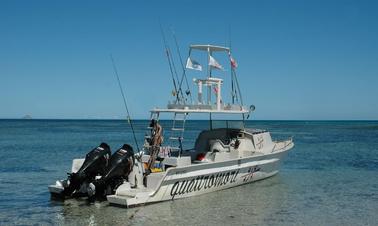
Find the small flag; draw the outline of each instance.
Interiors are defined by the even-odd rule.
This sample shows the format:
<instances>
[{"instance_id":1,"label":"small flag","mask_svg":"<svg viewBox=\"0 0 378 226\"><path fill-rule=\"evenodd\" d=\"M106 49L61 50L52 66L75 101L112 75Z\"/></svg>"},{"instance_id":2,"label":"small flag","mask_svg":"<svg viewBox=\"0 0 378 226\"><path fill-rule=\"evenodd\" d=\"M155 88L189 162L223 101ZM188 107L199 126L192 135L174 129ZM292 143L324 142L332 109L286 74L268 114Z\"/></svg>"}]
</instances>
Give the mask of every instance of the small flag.
<instances>
[{"instance_id":1,"label":"small flag","mask_svg":"<svg viewBox=\"0 0 378 226\"><path fill-rule=\"evenodd\" d=\"M208 56L210 57L209 60L209 66L211 66L217 69L223 70L223 68L212 56Z\"/></svg>"},{"instance_id":2,"label":"small flag","mask_svg":"<svg viewBox=\"0 0 378 226\"><path fill-rule=\"evenodd\" d=\"M193 60L189 57L188 57L186 65L186 68L196 70L202 71L202 67L197 61Z\"/></svg>"},{"instance_id":3,"label":"small flag","mask_svg":"<svg viewBox=\"0 0 378 226\"><path fill-rule=\"evenodd\" d=\"M238 66L238 65L234 58L230 57L231 64L232 68L237 68Z\"/></svg>"}]
</instances>

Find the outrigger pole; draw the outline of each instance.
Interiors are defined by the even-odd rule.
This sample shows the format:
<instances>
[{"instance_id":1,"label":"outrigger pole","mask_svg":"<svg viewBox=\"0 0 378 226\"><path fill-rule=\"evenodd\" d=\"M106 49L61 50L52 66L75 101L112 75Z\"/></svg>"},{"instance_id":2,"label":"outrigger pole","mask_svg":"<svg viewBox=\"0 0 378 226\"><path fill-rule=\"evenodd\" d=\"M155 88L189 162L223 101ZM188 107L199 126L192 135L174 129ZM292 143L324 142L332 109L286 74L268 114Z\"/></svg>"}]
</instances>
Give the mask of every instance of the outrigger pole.
<instances>
[{"instance_id":1,"label":"outrigger pole","mask_svg":"<svg viewBox=\"0 0 378 226\"><path fill-rule=\"evenodd\" d=\"M126 100L121 84L117 69L113 58L111 54L110 56L112 63L114 71L115 74L117 79L118 83L122 96L123 100L127 115L128 122L131 128L133 135L134 140L137 147L138 152L140 151L138 143L136 137L133 125L128 108L126 101Z\"/></svg>"},{"instance_id":2,"label":"outrigger pole","mask_svg":"<svg viewBox=\"0 0 378 226\"><path fill-rule=\"evenodd\" d=\"M232 97L232 104L234 104L235 100L235 96L237 100L238 102L238 95L237 95L239 92L240 103L243 107L243 101L239 85L235 70L235 68L233 68L231 61L231 26L229 26L229 34L228 32L229 38L229 57L231 69L231 79ZM246 115L242 114L243 122L243 126L245 122L245 116ZM234 84L234 82L237 90L237 93L235 89Z\"/></svg>"},{"instance_id":3,"label":"outrigger pole","mask_svg":"<svg viewBox=\"0 0 378 226\"><path fill-rule=\"evenodd\" d=\"M229 53L230 62L231 70L231 88L232 92L231 90L232 96L232 104L236 103L235 102L235 90L234 86L233 71L231 60L231 47L232 49L231 44L231 26L229 25L228 35L228 39Z\"/></svg>"},{"instance_id":4,"label":"outrigger pole","mask_svg":"<svg viewBox=\"0 0 378 226\"><path fill-rule=\"evenodd\" d=\"M193 101L191 93L188 82L186 74L186 72L182 59L178 43L175 33L173 29L171 29L173 37L175 42L176 48L180 61L183 72L183 74L180 81L179 86L179 90L182 94L182 85L184 78L185 78L187 89L186 94L190 96L190 99L192 103Z\"/></svg>"},{"instance_id":5,"label":"outrigger pole","mask_svg":"<svg viewBox=\"0 0 378 226\"><path fill-rule=\"evenodd\" d=\"M167 57L171 74L174 87L175 94L176 98L176 102L179 103L180 103L180 96L179 98L180 93L178 89L177 90L177 86L174 75L174 70L177 71L176 70L173 64L173 58L171 61L171 56L170 58L171 53L168 45L167 44L164 33L162 26L159 20L159 24L162 37L164 44L165 50ZM177 73L176 72L176 77L177 77ZM178 81L178 78L177 79Z\"/></svg>"}]
</instances>

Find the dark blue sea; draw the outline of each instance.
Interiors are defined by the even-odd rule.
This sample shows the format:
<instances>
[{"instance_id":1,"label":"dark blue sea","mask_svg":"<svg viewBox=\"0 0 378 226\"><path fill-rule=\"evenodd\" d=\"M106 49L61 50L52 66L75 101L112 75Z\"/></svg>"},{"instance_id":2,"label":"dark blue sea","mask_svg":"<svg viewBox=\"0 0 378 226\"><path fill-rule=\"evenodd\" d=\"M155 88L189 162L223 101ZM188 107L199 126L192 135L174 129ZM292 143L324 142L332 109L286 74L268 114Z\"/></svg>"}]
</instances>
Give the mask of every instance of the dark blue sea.
<instances>
[{"instance_id":1,"label":"dark blue sea","mask_svg":"<svg viewBox=\"0 0 378 226\"><path fill-rule=\"evenodd\" d=\"M63 179L71 167L72 159L82 157L101 142L109 143L113 152L124 143L129 143L135 146L128 124L124 121L100 120L0 120L0 225L172 225L378 225L378 121L247 121L247 127L271 130L273 139L279 140L294 136L295 146L283 163L279 174L266 180L206 195L155 204L129 209L111 206L106 202L89 203L84 200L68 200L64 202L51 200L47 187L58 179ZM208 121L187 121L186 146L190 145L201 130L208 128ZM146 131L147 121L134 121L140 146ZM169 121L162 121L163 127L169 129Z\"/></svg>"}]
</instances>

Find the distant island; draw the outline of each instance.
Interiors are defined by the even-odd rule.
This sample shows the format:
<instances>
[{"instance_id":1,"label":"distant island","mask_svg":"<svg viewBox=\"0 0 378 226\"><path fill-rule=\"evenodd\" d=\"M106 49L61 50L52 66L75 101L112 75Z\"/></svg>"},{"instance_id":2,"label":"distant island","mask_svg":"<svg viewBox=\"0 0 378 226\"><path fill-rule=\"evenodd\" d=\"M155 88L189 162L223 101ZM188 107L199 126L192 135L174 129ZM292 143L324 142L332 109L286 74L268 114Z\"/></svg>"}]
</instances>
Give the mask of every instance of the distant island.
<instances>
[{"instance_id":1,"label":"distant island","mask_svg":"<svg viewBox=\"0 0 378 226\"><path fill-rule=\"evenodd\" d=\"M22 117L22 119L26 119L29 120L33 118L29 115L26 115Z\"/></svg>"}]
</instances>

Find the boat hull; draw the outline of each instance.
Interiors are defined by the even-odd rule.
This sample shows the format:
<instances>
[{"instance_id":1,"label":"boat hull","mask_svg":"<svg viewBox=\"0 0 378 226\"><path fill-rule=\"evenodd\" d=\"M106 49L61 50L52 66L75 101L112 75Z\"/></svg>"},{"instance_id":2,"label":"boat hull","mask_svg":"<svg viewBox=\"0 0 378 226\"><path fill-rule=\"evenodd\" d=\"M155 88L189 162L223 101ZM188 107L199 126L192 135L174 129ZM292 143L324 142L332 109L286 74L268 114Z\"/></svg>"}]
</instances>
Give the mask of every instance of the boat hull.
<instances>
[{"instance_id":1,"label":"boat hull","mask_svg":"<svg viewBox=\"0 0 378 226\"><path fill-rule=\"evenodd\" d=\"M180 168L171 168L167 170L165 175L155 189L145 190L138 192L137 189L132 189L128 186L120 186L115 195L107 196L107 200L112 204L120 205L130 207L138 205L177 199L200 195L234 187L260 180L270 177L278 173L280 163L292 146L290 145L283 150L268 154L219 162L199 164L195 164Z\"/></svg>"}]
</instances>

